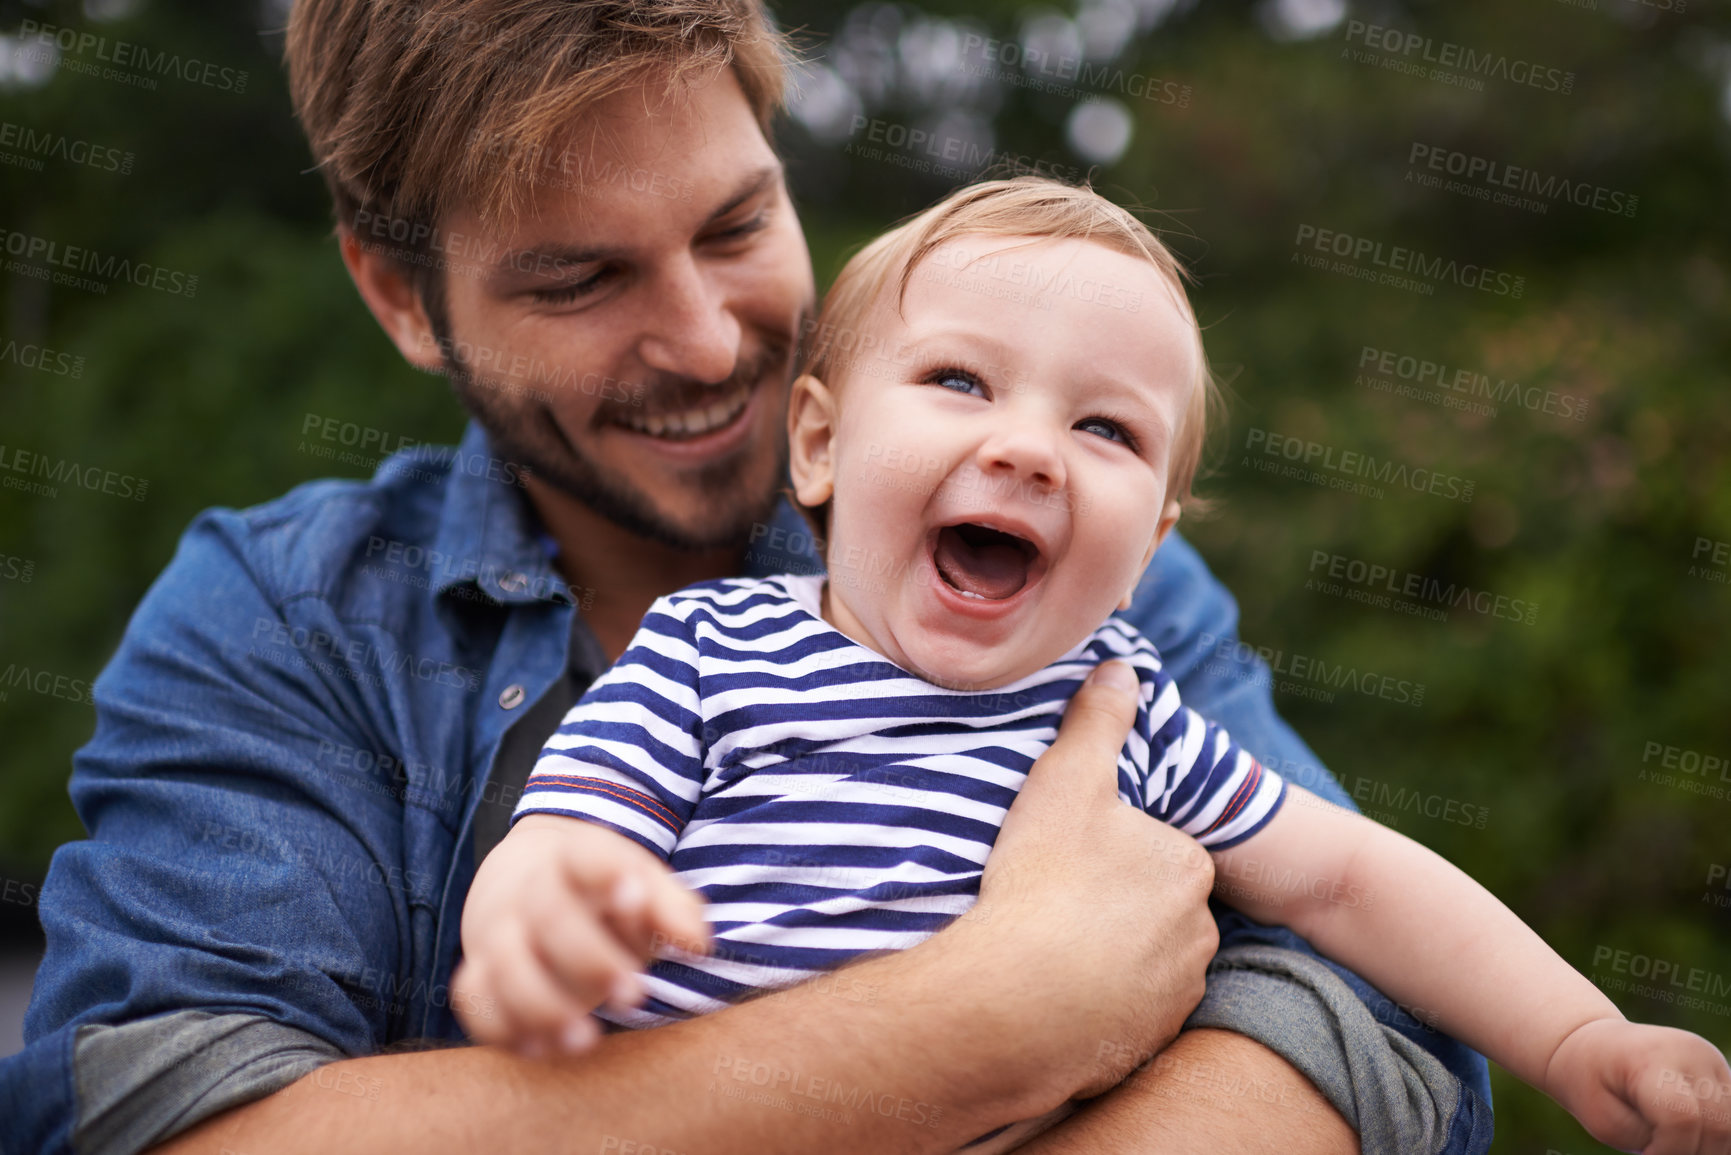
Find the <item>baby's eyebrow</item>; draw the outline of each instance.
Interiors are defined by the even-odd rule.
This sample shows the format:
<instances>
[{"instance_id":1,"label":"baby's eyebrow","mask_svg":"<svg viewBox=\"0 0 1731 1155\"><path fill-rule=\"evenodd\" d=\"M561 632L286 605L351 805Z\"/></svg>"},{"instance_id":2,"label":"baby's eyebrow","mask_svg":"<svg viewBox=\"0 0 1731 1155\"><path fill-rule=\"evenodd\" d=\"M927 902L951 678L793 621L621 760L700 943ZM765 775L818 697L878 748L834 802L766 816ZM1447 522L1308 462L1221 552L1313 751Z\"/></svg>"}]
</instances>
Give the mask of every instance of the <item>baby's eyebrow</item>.
<instances>
[{"instance_id":1,"label":"baby's eyebrow","mask_svg":"<svg viewBox=\"0 0 1731 1155\"><path fill-rule=\"evenodd\" d=\"M947 344L957 349L957 354L979 360L987 370L994 368L1018 378L1026 375L1010 368L1015 362L1015 350L1010 343L967 327L951 326L925 331L910 326L904 337L904 345L927 357L942 356L950 350L938 348ZM1072 380L1076 389L1085 389L1100 399L1123 404L1154 423L1168 438L1172 433L1171 426L1159 406L1154 403L1155 382L1131 380L1095 370Z\"/></svg>"},{"instance_id":2,"label":"baby's eyebrow","mask_svg":"<svg viewBox=\"0 0 1731 1155\"><path fill-rule=\"evenodd\" d=\"M949 341L991 351L991 355L1002 358L1008 356L1009 346L998 339L968 328L952 327L923 332L910 325L905 342L911 346L924 346Z\"/></svg>"},{"instance_id":3,"label":"baby's eyebrow","mask_svg":"<svg viewBox=\"0 0 1731 1155\"><path fill-rule=\"evenodd\" d=\"M1111 375L1094 375L1086 379L1092 395L1113 404L1123 404L1134 411L1134 415L1144 418L1157 428L1161 436L1169 440L1175 433L1164 409L1154 401L1154 386L1152 382L1136 383Z\"/></svg>"},{"instance_id":4,"label":"baby's eyebrow","mask_svg":"<svg viewBox=\"0 0 1731 1155\"><path fill-rule=\"evenodd\" d=\"M1134 402L1152 408L1152 399L1150 395L1152 383L1141 383L1129 381L1112 375L1102 374L1093 374L1085 379L1086 383L1097 390L1126 398Z\"/></svg>"}]
</instances>

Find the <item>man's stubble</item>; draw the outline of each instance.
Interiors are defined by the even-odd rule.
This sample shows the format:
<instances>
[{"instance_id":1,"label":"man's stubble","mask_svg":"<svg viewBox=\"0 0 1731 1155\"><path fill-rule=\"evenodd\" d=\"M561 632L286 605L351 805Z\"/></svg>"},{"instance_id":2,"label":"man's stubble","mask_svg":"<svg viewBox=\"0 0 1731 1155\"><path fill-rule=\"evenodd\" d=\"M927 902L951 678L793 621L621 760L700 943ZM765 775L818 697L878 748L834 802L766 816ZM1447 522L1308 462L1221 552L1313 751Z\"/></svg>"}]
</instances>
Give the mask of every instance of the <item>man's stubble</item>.
<instances>
[{"instance_id":1,"label":"man's stubble","mask_svg":"<svg viewBox=\"0 0 1731 1155\"><path fill-rule=\"evenodd\" d=\"M538 399L518 407L509 403L510 394L526 392L526 387L490 379L473 371L462 359L444 316L433 316L433 328L454 393L488 435L494 454L528 469L536 478L578 501L622 529L665 546L692 551L745 546L752 526L766 523L773 514L787 470L788 450L784 437L773 437L773 468L762 481L756 476L763 451L753 446L688 473L683 489L701 496L703 502L685 527L662 514L649 494L611 478L566 437L547 405ZM663 381L643 386L643 411L674 410L703 392L717 396L744 379L756 390L787 390L791 382L793 351L790 344L765 342L741 357L729 379L716 385ZM639 408L626 402L608 400L596 414L600 419Z\"/></svg>"}]
</instances>

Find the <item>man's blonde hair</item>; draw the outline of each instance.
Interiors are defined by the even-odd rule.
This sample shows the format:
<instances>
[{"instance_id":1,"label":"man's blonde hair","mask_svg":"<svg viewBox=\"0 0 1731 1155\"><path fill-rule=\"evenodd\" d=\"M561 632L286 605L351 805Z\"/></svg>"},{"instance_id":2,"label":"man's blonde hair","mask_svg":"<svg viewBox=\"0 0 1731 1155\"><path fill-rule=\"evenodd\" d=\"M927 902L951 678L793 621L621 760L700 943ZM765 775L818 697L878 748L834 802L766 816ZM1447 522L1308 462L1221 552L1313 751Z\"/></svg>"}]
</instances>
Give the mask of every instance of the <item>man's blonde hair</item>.
<instances>
[{"instance_id":1,"label":"man's blonde hair","mask_svg":"<svg viewBox=\"0 0 1731 1155\"><path fill-rule=\"evenodd\" d=\"M1071 185L1040 176L1021 176L966 185L873 240L848 261L831 286L805 348L800 370L828 383L857 354L850 352L874 305L894 281L898 310L919 262L944 243L968 236L1087 240L1151 263L1171 286L1177 304L1194 335L1193 379L1189 403L1175 436L1169 463L1167 495L1188 506L1200 504L1191 491L1204 453L1208 413L1220 404L1219 391L1207 362L1199 326L1182 285L1189 273L1153 231L1133 214L1088 187Z\"/></svg>"}]
</instances>

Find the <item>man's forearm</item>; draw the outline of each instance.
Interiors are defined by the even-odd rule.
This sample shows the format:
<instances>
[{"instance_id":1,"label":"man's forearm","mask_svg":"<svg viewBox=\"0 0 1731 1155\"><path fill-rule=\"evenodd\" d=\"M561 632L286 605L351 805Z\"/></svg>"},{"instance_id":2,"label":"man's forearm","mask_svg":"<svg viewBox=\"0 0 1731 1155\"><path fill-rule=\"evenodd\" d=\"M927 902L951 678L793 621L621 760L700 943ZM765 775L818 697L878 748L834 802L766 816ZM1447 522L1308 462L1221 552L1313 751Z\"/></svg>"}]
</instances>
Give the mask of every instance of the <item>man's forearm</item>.
<instances>
[{"instance_id":1,"label":"man's forearm","mask_svg":"<svg viewBox=\"0 0 1731 1155\"><path fill-rule=\"evenodd\" d=\"M1080 1112L1017 1150L1018 1155L1217 1155L1359 1155L1358 1137L1338 1112L1301 1073L1263 1044L1227 1031L1194 1029L1181 1035L1173 1044L1112 1091L1089 1102Z\"/></svg>"},{"instance_id":2,"label":"man's forearm","mask_svg":"<svg viewBox=\"0 0 1731 1155\"><path fill-rule=\"evenodd\" d=\"M163 1155L264 1155L294 1151L473 1155L475 1151L626 1152L641 1148L723 1155L757 1153L946 1152L1033 1111L1043 1100L1035 1061L1017 1067L1013 1046L962 990L967 939L947 932L910 951L862 963L814 982L671 1027L609 1036L590 1055L534 1062L494 1048L468 1047L360 1058L321 1068L274 1095L214 1118L158 1150Z\"/></svg>"}]
</instances>

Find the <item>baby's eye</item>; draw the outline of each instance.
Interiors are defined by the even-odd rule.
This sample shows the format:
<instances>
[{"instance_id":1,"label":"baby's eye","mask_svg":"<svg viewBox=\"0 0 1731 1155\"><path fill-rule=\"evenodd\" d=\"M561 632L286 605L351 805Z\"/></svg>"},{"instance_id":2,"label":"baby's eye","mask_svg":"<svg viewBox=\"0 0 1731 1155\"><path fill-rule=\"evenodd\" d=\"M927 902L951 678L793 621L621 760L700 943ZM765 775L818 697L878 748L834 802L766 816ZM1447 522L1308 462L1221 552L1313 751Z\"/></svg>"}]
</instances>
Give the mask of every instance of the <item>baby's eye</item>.
<instances>
[{"instance_id":1,"label":"baby's eye","mask_svg":"<svg viewBox=\"0 0 1731 1155\"><path fill-rule=\"evenodd\" d=\"M1117 422L1103 418L1096 417L1085 419L1077 423L1073 428L1095 434L1102 437L1128 445L1133 445L1133 440L1128 432Z\"/></svg>"},{"instance_id":2,"label":"baby's eye","mask_svg":"<svg viewBox=\"0 0 1731 1155\"><path fill-rule=\"evenodd\" d=\"M949 368L936 370L926 378L927 382L940 385L944 388L961 393L984 395L984 386L975 375L964 370Z\"/></svg>"}]
</instances>

